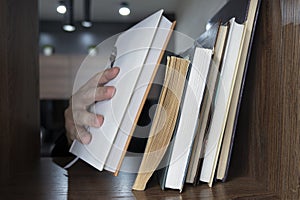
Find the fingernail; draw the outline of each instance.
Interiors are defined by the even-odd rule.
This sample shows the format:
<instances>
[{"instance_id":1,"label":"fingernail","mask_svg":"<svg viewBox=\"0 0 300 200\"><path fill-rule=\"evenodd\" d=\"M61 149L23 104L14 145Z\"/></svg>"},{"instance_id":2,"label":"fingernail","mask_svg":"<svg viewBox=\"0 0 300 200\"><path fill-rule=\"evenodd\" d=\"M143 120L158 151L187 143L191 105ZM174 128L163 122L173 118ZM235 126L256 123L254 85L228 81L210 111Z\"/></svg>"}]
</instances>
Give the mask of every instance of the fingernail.
<instances>
[{"instance_id":1,"label":"fingernail","mask_svg":"<svg viewBox=\"0 0 300 200\"><path fill-rule=\"evenodd\" d=\"M117 73L121 70L120 69L119 67L115 67L115 73Z\"/></svg>"},{"instance_id":2,"label":"fingernail","mask_svg":"<svg viewBox=\"0 0 300 200\"><path fill-rule=\"evenodd\" d=\"M105 89L106 91L105 92L108 98L110 98L114 96L116 88L115 90L115 87L111 86L110 86Z\"/></svg>"},{"instance_id":3,"label":"fingernail","mask_svg":"<svg viewBox=\"0 0 300 200\"><path fill-rule=\"evenodd\" d=\"M111 70L111 71L113 75L114 76L115 76L119 73L120 69L119 67L113 67Z\"/></svg>"},{"instance_id":4,"label":"fingernail","mask_svg":"<svg viewBox=\"0 0 300 200\"><path fill-rule=\"evenodd\" d=\"M100 127L100 124L98 118L95 118L95 124L93 124L97 127Z\"/></svg>"},{"instance_id":5,"label":"fingernail","mask_svg":"<svg viewBox=\"0 0 300 200\"><path fill-rule=\"evenodd\" d=\"M116 89L115 87L112 87L111 97L113 97L115 95Z\"/></svg>"},{"instance_id":6,"label":"fingernail","mask_svg":"<svg viewBox=\"0 0 300 200\"><path fill-rule=\"evenodd\" d=\"M101 116L97 116L98 120L100 126L102 126L102 125L104 121L104 117L100 115Z\"/></svg>"}]
</instances>

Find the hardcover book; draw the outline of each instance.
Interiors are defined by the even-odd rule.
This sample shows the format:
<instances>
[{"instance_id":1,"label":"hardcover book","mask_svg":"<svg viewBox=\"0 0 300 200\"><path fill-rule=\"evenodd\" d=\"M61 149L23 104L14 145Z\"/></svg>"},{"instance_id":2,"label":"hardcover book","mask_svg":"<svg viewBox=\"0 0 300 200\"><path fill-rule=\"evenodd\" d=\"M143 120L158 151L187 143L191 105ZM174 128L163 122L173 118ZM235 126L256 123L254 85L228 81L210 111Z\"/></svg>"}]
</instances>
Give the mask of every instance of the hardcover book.
<instances>
[{"instance_id":1,"label":"hardcover book","mask_svg":"<svg viewBox=\"0 0 300 200\"><path fill-rule=\"evenodd\" d=\"M92 139L89 145L84 145L75 140L70 148L70 152L102 172L104 167L110 171L116 172L119 168L124 156L123 154L130 140L130 136L134 128L150 88L165 48L169 39L171 31L174 26L168 19L163 16L163 10L161 10L143 20L128 30L120 34L115 44L116 57L114 61L114 65L120 67L120 72L118 76L107 84L116 87L116 92L113 99L107 101L97 102L91 110L96 113L104 115L105 119L103 125L99 128L89 128L92 135ZM135 92L138 87L143 87L136 92Z\"/></svg>"}]
</instances>

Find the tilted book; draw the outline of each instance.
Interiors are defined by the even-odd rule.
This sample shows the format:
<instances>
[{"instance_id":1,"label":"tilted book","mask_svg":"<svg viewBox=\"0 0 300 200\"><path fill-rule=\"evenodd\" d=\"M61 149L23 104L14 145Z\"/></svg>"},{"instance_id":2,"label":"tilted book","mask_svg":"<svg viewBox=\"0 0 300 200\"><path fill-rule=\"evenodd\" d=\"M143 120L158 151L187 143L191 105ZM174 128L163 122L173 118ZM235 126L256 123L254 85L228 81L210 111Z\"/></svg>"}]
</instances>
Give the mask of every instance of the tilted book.
<instances>
[{"instance_id":1,"label":"tilted book","mask_svg":"<svg viewBox=\"0 0 300 200\"><path fill-rule=\"evenodd\" d=\"M188 71L189 65L189 60L184 59L173 56L168 58L163 88L160 95L158 106L156 110L146 147L140 167L136 178L133 187L134 190L144 190L148 181L155 171L159 165L163 158L166 152L171 139L175 128L182 96L186 80L186 76Z\"/></svg>"},{"instance_id":2,"label":"tilted book","mask_svg":"<svg viewBox=\"0 0 300 200\"><path fill-rule=\"evenodd\" d=\"M70 148L70 152L102 172L104 167L111 171L116 171L119 167L123 156L123 151L126 151L126 146L132 133L137 121L157 70L161 58L169 38L170 33L174 25L162 15L164 10L160 10L121 34L119 36L115 44L116 57L114 62L114 66L118 66L120 70L118 77L106 84L116 87L116 92L114 96L111 100L97 102L91 110L98 114L102 114L105 118L104 122L100 128L88 127L92 135L92 140L88 145L84 145L75 140ZM142 89L136 90L143 85ZM120 134L123 137L120 139Z\"/></svg>"}]
</instances>

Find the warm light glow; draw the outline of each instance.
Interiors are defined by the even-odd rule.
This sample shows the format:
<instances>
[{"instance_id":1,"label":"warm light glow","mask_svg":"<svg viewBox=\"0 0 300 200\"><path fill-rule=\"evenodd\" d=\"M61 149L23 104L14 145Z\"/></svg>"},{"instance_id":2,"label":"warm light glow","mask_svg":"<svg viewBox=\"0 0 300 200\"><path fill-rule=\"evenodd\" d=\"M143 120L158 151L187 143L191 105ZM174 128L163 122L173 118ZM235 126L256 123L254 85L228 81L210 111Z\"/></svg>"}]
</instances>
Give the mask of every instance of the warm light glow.
<instances>
[{"instance_id":1,"label":"warm light glow","mask_svg":"<svg viewBox=\"0 0 300 200\"><path fill-rule=\"evenodd\" d=\"M74 30L76 29L74 25L66 24L68 25L63 25L63 29L68 32L76 31Z\"/></svg>"},{"instance_id":2,"label":"warm light glow","mask_svg":"<svg viewBox=\"0 0 300 200\"><path fill-rule=\"evenodd\" d=\"M82 21L82 23L81 23L83 27L84 27L88 28L92 26L92 22L88 21Z\"/></svg>"},{"instance_id":3,"label":"warm light glow","mask_svg":"<svg viewBox=\"0 0 300 200\"><path fill-rule=\"evenodd\" d=\"M57 8L57 12L61 14L65 14L67 10L65 5L59 5Z\"/></svg>"},{"instance_id":4,"label":"warm light glow","mask_svg":"<svg viewBox=\"0 0 300 200\"><path fill-rule=\"evenodd\" d=\"M119 10L119 14L123 16L126 16L130 14L130 10L127 4L126 3L122 3L120 9Z\"/></svg>"}]
</instances>

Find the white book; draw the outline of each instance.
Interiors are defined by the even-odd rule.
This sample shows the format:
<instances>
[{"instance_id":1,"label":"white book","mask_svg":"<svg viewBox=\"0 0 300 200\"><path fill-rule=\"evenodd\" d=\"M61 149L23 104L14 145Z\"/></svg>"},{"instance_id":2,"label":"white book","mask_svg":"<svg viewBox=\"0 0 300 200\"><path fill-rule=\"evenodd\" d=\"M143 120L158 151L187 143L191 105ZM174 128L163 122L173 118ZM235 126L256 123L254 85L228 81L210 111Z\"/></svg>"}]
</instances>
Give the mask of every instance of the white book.
<instances>
[{"instance_id":1,"label":"white book","mask_svg":"<svg viewBox=\"0 0 300 200\"><path fill-rule=\"evenodd\" d=\"M196 47L187 86L186 91L184 98L180 117L177 130L175 134L175 138L174 145L172 149L171 156L167 173L165 186L166 188L179 189L181 192L185 181L185 177L187 170L193 142L200 108L205 88L208 73L212 55L212 50L203 48Z\"/></svg>"},{"instance_id":2,"label":"white book","mask_svg":"<svg viewBox=\"0 0 300 200\"><path fill-rule=\"evenodd\" d=\"M200 181L207 182L211 188L213 181L217 162L219 154L228 113L233 89L235 82L239 60L240 57L241 47L244 35L244 25L236 23L234 17L230 21L229 28L228 39L225 50L224 55L217 91L215 99L215 108L213 113L208 135L207 141L203 141L206 143L205 150L204 159L201 171L200 177Z\"/></svg>"},{"instance_id":3,"label":"white book","mask_svg":"<svg viewBox=\"0 0 300 200\"><path fill-rule=\"evenodd\" d=\"M147 63L141 73L136 86L131 100L129 104L128 109L121 124L109 155L105 164L105 169L112 172L116 172L120 169L124 155L126 152L126 147L125 147L133 133L137 120L136 116L141 112L141 104L144 99L144 95L146 91L150 89L153 79L159 64L158 60L160 60L168 42L168 38L170 35L170 31L172 24L168 19L163 16L159 24L157 32L154 38L153 43L150 50L145 63Z\"/></svg>"},{"instance_id":4,"label":"white book","mask_svg":"<svg viewBox=\"0 0 300 200\"><path fill-rule=\"evenodd\" d=\"M96 103L93 109L95 113L103 115L105 119L104 122L100 128L94 128L90 127L90 131L92 135L92 140L88 145L84 145L75 140L70 148L70 152L99 170L102 171L123 119L134 90L136 88L137 82L144 66L147 66L146 59L152 46L154 39L157 35L156 33L162 17L163 10L160 10L121 34L119 36L115 44L117 52L116 60L115 60L114 65L120 67L120 71L117 77L108 83L107 85L111 85L116 87L116 92L114 96L111 100L99 102ZM151 62L155 62L152 59Z\"/></svg>"}]
</instances>

